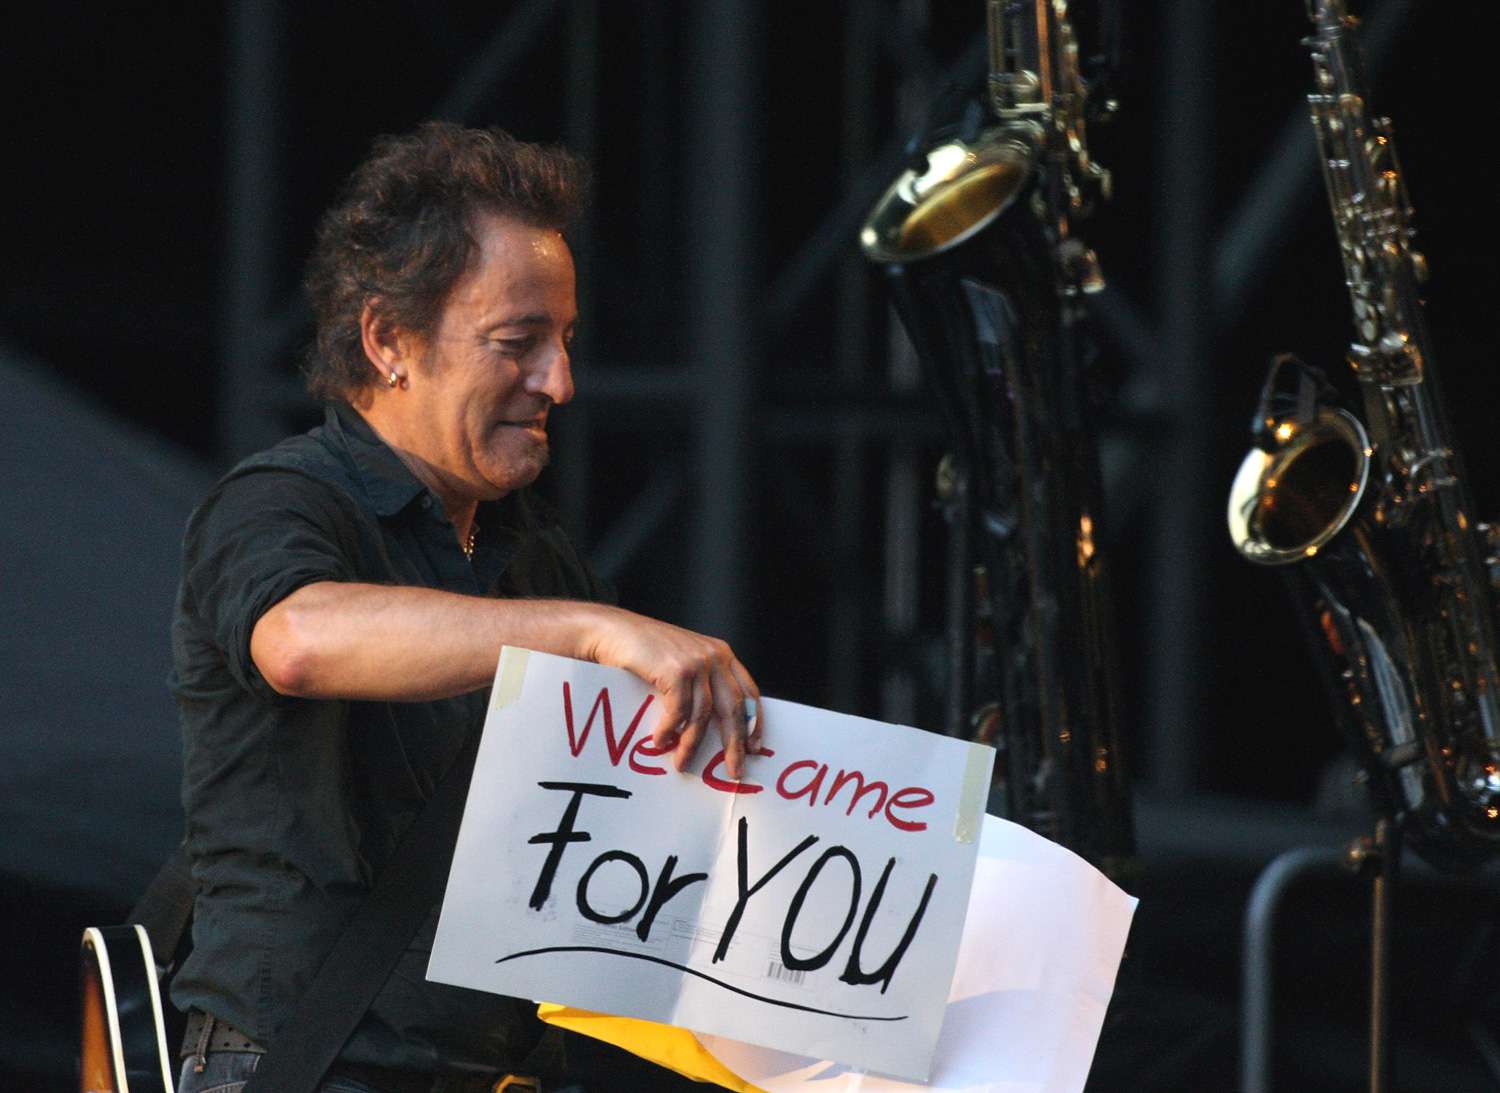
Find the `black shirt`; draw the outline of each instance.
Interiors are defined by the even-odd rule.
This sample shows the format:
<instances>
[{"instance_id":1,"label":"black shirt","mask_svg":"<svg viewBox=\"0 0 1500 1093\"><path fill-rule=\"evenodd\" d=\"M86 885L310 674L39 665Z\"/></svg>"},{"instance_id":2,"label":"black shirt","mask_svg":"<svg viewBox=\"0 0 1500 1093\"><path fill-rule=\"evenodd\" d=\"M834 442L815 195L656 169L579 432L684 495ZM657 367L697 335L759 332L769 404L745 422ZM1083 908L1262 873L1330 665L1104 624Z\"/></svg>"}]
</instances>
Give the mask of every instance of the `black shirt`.
<instances>
[{"instance_id":1,"label":"black shirt","mask_svg":"<svg viewBox=\"0 0 1500 1093\"><path fill-rule=\"evenodd\" d=\"M428 587L475 595L604 598L563 532L522 491L480 506L475 556L466 560L438 501L349 406L333 404L323 426L249 459L221 480L189 521L173 632L174 668L171 681L184 732L184 801L189 849L199 887L191 953L172 983L174 1003L210 1012L268 1046L392 850L469 735L481 729L488 690L436 701L404 703L306 700L278 696L261 678L249 653L250 636L261 614L304 584L330 580ZM436 907L340 1057L350 1061L413 1069L512 1069L540 1034L532 1004L424 981ZM405 653L395 645L387 652L394 665Z\"/></svg>"}]
</instances>

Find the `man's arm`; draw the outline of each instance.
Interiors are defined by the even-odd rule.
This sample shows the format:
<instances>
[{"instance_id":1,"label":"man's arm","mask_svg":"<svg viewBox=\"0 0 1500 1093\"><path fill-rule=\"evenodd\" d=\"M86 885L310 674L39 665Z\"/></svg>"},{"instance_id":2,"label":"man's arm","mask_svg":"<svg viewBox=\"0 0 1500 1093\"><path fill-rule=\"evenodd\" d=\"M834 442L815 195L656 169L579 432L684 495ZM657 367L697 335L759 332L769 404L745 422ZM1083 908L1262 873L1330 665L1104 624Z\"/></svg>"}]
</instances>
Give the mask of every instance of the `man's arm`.
<instances>
[{"instance_id":1,"label":"man's arm","mask_svg":"<svg viewBox=\"0 0 1500 1093\"><path fill-rule=\"evenodd\" d=\"M251 659L268 684L280 694L306 698L399 701L431 700L474 690L491 682L502 644L508 644L624 668L648 682L662 697L662 713L653 732L659 746L676 739L674 760L679 770L688 762L710 723L716 726L724 744L730 777L740 777L747 743L744 698L760 699L753 679L725 642L611 606L566 600L513 600L473 597L426 588L320 581L303 586L266 611L255 624L250 641Z\"/></svg>"}]
</instances>

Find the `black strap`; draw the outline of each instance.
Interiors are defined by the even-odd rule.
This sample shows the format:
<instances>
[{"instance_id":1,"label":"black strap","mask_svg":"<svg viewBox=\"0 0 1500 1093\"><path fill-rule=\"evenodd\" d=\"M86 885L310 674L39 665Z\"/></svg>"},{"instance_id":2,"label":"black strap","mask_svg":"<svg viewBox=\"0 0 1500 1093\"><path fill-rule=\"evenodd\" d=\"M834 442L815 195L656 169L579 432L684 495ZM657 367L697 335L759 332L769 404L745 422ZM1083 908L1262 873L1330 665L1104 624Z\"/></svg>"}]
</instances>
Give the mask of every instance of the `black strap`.
<instances>
[{"instance_id":1,"label":"black strap","mask_svg":"<svg viewBox=\"0 0 1500 1093\"><path fill-rule=\"evenodd\" d=\"M172 967L193 911L196 888L184 842L160 869L125 920L129 924L139 924L145 929L156 961L164 968Z\"/></svg>"},{"instance_id":2,"label":"black strap","mask_svg":"<svg viewBox=\"0 0 1500 1093\"><path fill-rule=\"evenodd\" d=\"M1273 449L1277 442L1274 432L1275 425L1288 417L1304 428L1315 422L1320 404L1337 402L1338 393L1321 369L1306 364L1293 354L1284 353L1273 356L1250 429L1257 443L1268 451Z\"/></svg>"},{"instance_id":3,"label":"black strap","mask_svg":"<svg viewBox=\"0 0 1500 1093\"><path fill-rule=\"evenodd\" d=\"M345 929L241 1093L313 1093L373 1001L441 893L447 876L477 751L477 733L456 760L402 840L371 892Z\"/></svg>"}]
</instances>

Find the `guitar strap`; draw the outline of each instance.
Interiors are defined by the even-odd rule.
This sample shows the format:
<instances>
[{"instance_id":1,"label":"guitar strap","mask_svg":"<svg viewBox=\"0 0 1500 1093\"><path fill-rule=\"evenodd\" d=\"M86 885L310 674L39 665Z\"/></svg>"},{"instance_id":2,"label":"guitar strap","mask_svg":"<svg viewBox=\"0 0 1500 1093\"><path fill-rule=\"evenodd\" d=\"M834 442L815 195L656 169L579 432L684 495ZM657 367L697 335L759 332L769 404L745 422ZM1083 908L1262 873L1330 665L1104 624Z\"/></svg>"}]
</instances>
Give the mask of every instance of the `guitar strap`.
<instances>
[{"instance_id":1,"label":"guitar strap","mask_svg":"<svg viewBox=\"0 0 1500 1093\"><path fill-rule=\"evenodd\" d=\"M175 967L178 950L186 933L192 915L196 890L184 841L159 870L127 917L125 923L141 925L145 929L160 971Z\"/></svg>"},{"instance_id":2,"label":"guitar strap","mask_svg":"<svg viewBox=\"0 0 1500 1093\"><path fill-rule=\"evenodd\" d=\"M382 871L376 885L344 931L241 1093L313 1093L440 896L446 881L477 752L479 733L472 735Z\"/></svg>"},{"instance_id":3,"label":"guitar strap","mask_svg":"<svg viewBox=\"0 0 1500 1093\"><path fill-rule=\"evenodd\" d=\"M313 1093L338 1055L438 899L445 884L477 752L479 733L472 735L401 840L370 893L358 909L264 1055L242 1093ZM148 887L127 921L144 926L158 954L175 954L191 914L194 890L185 849L181 846Z\"/></svg>"}]
</instances>

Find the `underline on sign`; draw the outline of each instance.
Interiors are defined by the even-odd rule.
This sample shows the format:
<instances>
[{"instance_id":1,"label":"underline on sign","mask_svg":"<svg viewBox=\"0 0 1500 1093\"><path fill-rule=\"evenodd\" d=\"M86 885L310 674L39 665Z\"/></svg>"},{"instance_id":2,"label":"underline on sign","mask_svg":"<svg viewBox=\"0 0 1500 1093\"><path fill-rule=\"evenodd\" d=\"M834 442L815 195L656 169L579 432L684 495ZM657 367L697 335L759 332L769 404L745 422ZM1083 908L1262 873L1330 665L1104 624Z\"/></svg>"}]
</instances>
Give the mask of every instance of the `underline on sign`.
<instances>
[{"instance_id":1,"label":"underline on sign","mask_svg":"<svg viewBox=\"0 0 1500 1093\"><path fill-rule=\"evenodd\" d=\"M790 1009L847 1019L869 1021L898 1021L907 1019L907 1015L891 1016L865 1015L837 1012L767 997L729 984L690 967L650 955L595 946L553 946L517 952L497 959L496 964L502 963L525 957L562 952L589 952L651 962L678 970L695 976L731 992L765 1003Z\"/></svg>"}]
</instances>

